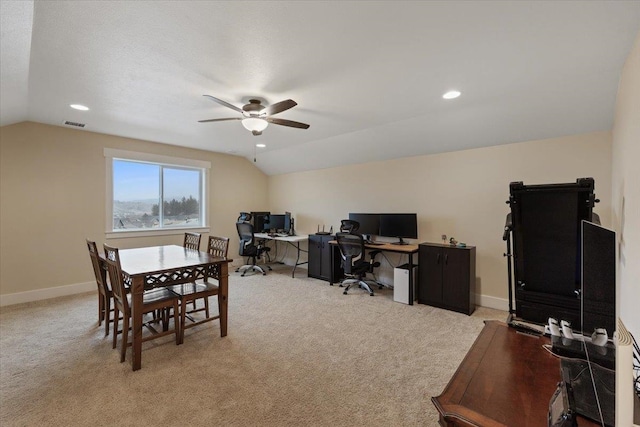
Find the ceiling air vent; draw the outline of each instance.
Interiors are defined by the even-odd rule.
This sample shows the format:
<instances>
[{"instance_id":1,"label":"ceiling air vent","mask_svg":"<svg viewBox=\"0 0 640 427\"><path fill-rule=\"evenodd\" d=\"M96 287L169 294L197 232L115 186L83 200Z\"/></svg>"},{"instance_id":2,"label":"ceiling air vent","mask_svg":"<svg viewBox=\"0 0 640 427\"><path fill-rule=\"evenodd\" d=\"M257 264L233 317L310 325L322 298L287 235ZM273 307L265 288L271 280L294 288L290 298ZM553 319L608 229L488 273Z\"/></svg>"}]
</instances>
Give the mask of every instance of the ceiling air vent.
<instances>
[{"instance_id":1,"label":"ceiling air vent","mask_svg":"<svg viewBox=\"0 0 640 427\"><path fill-rule=\"evenodd\" d=\"M63 123L64 125L76 127L83 128L86 126L84 123L75 122L66 120Z\"/></svg>"}]
</instances>

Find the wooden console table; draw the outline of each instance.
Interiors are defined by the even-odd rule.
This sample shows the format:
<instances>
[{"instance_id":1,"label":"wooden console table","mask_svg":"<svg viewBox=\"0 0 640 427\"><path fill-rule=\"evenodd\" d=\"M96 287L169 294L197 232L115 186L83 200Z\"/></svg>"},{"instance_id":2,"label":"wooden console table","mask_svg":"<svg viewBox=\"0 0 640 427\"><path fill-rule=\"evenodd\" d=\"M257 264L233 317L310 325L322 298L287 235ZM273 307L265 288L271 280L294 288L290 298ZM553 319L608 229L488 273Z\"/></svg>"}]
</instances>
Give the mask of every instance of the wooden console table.
<instances>
[{"instance_id":1,"label":"wooden console table","mask_svg":"<svg viewBox=\"0 0 640 427\"><path fill-rule=\"evenodd\" d=\"M561 376L559 359L542 348L542 344L549 344L549 338L518 333L503 322L489 320L442 394L431 399L440 414L440 425L445 426L476 426L499 427L509 426L530 427L547 427L547 420L549 403ZM578 426L598 426L598 424L578 416Z\"/></svg>"}]
</instances>

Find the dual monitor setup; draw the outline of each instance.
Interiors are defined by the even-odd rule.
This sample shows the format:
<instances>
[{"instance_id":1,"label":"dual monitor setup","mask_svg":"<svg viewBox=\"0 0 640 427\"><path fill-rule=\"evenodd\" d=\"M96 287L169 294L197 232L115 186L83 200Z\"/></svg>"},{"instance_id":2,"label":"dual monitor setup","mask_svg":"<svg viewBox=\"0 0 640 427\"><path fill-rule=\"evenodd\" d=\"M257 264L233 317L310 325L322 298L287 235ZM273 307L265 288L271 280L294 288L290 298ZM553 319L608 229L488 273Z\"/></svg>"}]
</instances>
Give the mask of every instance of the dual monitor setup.
<instances>
[{"instance_id":1,"label":"dual monitor setup","mask_svg":"<svg viewBox=\"0 0 640 427\"><path fill-rule=\"evenodd\" d=\"M405 245L404 238L411 239L418 239L417 224L417 213L396 213L390 214L368 213L349 213L349 220L357 221L359 224L358 233L367 236L378 236L396 238L400 239L392 244Z\"/></svg>"},{"instance_id":2,"label":"dual monitor setup","mask_svg":"<svg viewBox=\"0 0 640 427\"><path fill-rule=\"evenodd\" d=\"M269 212L251 212L253 220L254 231L260 233L260 232L271 233L282 233L293 236L294 232L293 220L290 212L286 212L283 214L272 214Z\"/></svg>"}]
</instances>

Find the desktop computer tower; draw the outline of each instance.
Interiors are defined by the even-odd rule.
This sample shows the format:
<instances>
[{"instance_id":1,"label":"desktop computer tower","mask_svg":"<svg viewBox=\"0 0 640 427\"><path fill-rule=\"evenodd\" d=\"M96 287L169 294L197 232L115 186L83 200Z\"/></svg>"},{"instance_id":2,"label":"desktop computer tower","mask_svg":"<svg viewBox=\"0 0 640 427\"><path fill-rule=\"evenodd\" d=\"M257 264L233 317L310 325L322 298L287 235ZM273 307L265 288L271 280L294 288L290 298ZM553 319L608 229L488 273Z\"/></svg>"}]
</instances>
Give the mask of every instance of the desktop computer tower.
<instances>
[{"instance_id":1,"label":"desktop computer tower","mask_svg":"<svg viewBox=\"0 0 640 427\"><path fill-rule=\"evenodd\" d=\"M404 264L394 269L394 301L409 304L409 264ZM413 292L414 300L417 299L416 287L417 279L417 270L418 266L414 264L411 274L413 274Z\"/></svg>"}]
</instances>

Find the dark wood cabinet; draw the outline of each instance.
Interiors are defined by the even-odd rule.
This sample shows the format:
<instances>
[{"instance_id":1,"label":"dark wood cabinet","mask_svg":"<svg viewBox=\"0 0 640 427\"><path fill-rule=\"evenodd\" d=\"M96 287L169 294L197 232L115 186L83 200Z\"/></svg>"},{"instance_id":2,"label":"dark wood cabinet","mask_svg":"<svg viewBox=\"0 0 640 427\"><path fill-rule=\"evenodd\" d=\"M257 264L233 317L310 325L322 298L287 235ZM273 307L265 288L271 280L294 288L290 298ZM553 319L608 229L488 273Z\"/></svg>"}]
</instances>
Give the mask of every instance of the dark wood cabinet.
<instances>
[{"instance_id":1,"label":"dark wood cabinet","mask_svg":"<svg viewBox=\"0 0 640 427\"><path fill-rule=\"evenodd\" d=\"M475 309L475 247L469 246L463 248L447 245L431 243L421 243L419 247L419 259L418 302L463 313L470 315Z\"/></svg>"},{"instance_id":2,"label":"dark wood cabinet","mask_svg":"<svg viewBox=\"0 0 640 427\"><path fill-rule=\"evenodd\" d=\"M308 276L334 283L339 281L343 274L343 270L340 267L340 256L339 251L336 245L330 245L329 242L336 239L334 235L309 235L308 246ZM332 257L336 267L332 277L332 272L331 265Z\"/></svg>"}]
</instances>

